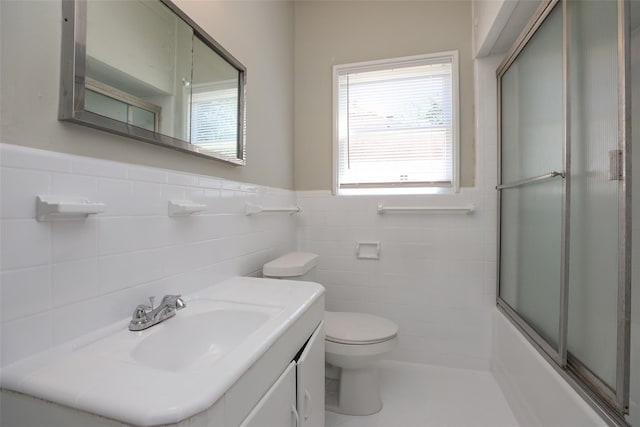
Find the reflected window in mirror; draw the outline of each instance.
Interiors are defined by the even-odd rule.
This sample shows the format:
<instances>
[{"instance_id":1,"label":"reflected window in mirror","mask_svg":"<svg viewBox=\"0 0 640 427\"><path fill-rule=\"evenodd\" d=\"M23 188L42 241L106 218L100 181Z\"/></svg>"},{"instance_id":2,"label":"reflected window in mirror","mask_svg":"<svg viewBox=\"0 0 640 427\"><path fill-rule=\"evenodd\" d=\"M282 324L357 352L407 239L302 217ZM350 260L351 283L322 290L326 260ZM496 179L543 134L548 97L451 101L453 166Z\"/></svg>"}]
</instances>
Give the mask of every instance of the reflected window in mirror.
<instances>
[{"instance_id":1,"label":"reflected window in mirror","mask_svg":"<svg viewBox=\"0 0 640 427\"><path fill-rule=\"evenodd\" d=\"M191 90L190 139L191 143L204 149L222 153L227 156L231 156L238 151L237 136L240 131L237 119L239 108L239 72L217 55L212 54L206 44L198 38L194 38L193 45L193 78L189 86Z\"/></svg>"},{"instance_id":2,"label":"reflected window in mirror","mask_svg":"<svg viewBox=\"0 0 640 427\"><path fill-rule=\"evenodd\" d=\"M85 110L123 122L154 132L160 132L160 121L162 108L158 106L129 94L87 77L85 81Z\"/></svg>"},{"instance_id":3,"label":"reflected window in mirror","mask_svg":"<svg viewBox=\"0 0 640 427\"><path fill-rule=\"evenodd\" d=\"M245 164L245 67L168 0L107 1L103 0L63 0L63 35L60 119L70 121L172 148L237 164Z\"/></svg>"}]
</instances>

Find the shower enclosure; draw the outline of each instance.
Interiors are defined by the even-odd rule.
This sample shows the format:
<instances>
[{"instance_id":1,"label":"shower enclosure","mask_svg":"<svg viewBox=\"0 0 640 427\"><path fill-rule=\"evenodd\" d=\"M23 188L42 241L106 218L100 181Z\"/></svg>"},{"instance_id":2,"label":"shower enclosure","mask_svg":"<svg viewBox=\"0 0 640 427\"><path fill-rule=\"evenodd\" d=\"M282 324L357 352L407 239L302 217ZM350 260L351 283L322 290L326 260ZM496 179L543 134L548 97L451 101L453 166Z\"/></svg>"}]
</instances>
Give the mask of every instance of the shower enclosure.
<instances>
[{"instance_id":1,"label":"shower enclosure","mask_svg":"<svg viewBox=\"0 0 640 427\"><path fill-rule=\"evenodd\" d=\"M630 291L631 281L631 239L630 48L630 2L622 0L554 0L544 2L497 71L499 94L499 247L498 306L521 330L573 386L611 423L620 423L629 408Z\"/></svg>"}]
</instances>

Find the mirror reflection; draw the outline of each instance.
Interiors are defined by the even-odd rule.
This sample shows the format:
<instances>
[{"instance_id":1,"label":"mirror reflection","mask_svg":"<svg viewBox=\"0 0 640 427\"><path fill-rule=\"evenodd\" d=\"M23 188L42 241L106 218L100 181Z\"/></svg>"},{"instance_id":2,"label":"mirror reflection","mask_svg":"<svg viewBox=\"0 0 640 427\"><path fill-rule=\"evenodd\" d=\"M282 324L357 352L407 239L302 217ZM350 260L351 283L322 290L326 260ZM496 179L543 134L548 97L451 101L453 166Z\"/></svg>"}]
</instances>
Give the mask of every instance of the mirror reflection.
<instances>
[{"instance_id":1,"label":"mirror reflection","mask_svg":"<svg viewBox=\"0 0 640 427\"><path fill-rule=\"evenodd\" d=\"M194 37L193 46L193 76L190 86L191 90L190 139L191 143L208 150L220 151L224 156L233 156L238 149L237 136L239 131L237 117L239 110L238 86L239 82L238 71L219 56L214 54L200 39Z\"/></svg>"},{"instance_id":2,"label":"mirror reflection","mask_svg":"<svg viewBox=\"0 0 640 427\"><path fill-rule=\"evenodd\" d=\"M168 1L152 0L113 1L107 0L68 0L62 4L65 23L70 15L74 26L80 30L73 33L75 42L73 46L63 44L63 72L72 73L74 91L73 98L66 106L61 103L60 118L163 145L225 160L238 164L244 164L244 67ZM77 64L73 70L64 70L64 58L70 48ZM68 97L63 76L62 98ZM82 20L86 20L86 34L82 34ZM72 111L63 111L70 102L74 105ZM63 31L70 31L68 25L63 23ZM84 44L86 50L76 48Z\"/></svg>"}]
</instances>

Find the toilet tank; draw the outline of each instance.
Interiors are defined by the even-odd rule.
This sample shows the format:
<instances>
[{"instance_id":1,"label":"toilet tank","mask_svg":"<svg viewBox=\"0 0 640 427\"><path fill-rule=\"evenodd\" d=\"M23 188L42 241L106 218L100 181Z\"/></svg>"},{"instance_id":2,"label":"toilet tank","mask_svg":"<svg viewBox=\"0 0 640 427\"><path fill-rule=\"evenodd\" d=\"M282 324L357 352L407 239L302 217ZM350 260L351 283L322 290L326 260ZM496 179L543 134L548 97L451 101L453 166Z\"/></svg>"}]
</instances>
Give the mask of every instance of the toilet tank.
<instances>
[{"instance_id":1,"label":"toilet tank","mask_svg":"<svg viewBox=\"0 0 640 427\"><path fill-rule=\"evenodd\" d=\"M295 280L314 281L315 273L315 269L318 259L318 255L306 252L290 252L263 265L263 277Z\"/></svg>"}]
</instances>

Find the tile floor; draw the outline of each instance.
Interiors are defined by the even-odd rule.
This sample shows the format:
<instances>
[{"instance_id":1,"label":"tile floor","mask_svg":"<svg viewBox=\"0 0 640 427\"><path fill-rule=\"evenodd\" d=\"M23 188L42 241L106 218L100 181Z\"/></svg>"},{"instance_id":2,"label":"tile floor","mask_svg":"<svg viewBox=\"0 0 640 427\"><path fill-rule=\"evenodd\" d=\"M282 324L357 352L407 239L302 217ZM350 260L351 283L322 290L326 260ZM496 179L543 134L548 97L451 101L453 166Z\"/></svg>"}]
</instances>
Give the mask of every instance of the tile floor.
<instances>
[{"instance_id":1,"label":"tile floor","mask_svg":"<svg viewBox=\"0 0 640 427\"><path fill-rule=\"evenodd\" d=\"M382 396L384 403L383 409L379 413L365 417L349 416L326 412L325 427L517 427L518 424L499 386L489 371L478 371L387 361L380 363L380 376Z\"/></svg>"}]
</instances>

